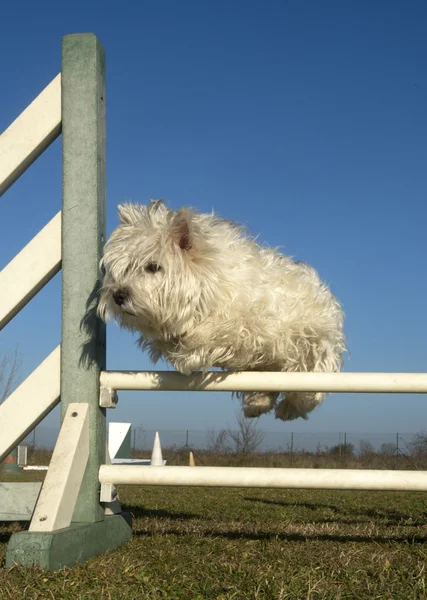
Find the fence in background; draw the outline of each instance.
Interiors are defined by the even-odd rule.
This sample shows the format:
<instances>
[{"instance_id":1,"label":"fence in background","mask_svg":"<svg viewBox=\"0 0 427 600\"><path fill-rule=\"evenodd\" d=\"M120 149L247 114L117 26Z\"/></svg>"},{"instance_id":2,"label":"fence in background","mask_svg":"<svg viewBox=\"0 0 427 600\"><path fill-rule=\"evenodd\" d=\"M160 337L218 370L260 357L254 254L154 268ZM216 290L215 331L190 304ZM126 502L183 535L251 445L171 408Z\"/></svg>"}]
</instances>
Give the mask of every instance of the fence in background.
<instances>
[{"instance_id":1,"label":"fence in background","mask_svg":"<svg viewBox=\"0 0 427 600\"><path fill-rule=\"evenodd\" d=\"M257 428L256 432L260 434L260 442L256 449L260 452L307 452L312 453L328 451L334 451L344 453L362 453L370 450L387 454L391 453L395 450L408 453L411 445L418 434L413 432L394 433L374 432L280 432L264 431ZM210 430L159 430L162 446L167 447L183 447L188 445L197 449L214 450L215 439L225 430L219 428ZM152 447L155 431L146 429L140 425L132 426L132 451L149 451ZM230 427L227 431L238 431L237 428Z\"/></svg>"},{"instance_id":2,"label":"fence in background","mask_svg":"<svg viewBox=\"0 0 427 600\"><path fill-rule=\"evenodd\" d=\"M410 432L397 433L391 432L272 432L253 427L248 434L249 439L241 439L244 434L237 428L230 427L229 429L191 430L159 430L162 447L168 454L170 460L182 454L185 462L185 453L191 449L204 457L203 461L209 464L209 457L222 456L234 457L244 454L250 462L251 455L262 462L262 456L273 454L286 459L289 465L305 464L314 467L319 466L316 461L322 460L322 464L339 464L353 467L357 463L370 465L374 462L378 468L424 468L427 461L427 434ZM58 433L58 428L38 426L23 442L29 449L29 462L33 462L33 451L43 449L50 450L54 447ZM152 449L155 431L146 429L141 425L132 426L131 448L133 456L149 456Z\"/></svg>"}]
</instances>

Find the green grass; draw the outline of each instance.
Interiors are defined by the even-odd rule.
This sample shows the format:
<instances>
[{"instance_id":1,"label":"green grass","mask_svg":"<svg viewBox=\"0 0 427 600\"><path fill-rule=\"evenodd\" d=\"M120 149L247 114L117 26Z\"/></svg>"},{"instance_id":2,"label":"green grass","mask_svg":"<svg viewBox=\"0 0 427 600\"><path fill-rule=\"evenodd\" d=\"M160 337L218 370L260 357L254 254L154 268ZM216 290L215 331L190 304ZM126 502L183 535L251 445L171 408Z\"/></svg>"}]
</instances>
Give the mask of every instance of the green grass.
<instances>
[{"instance_id":1,"label":"green grass","mask_svg":"<svg viewBox=\"0 0 427 600\"><path fill-rule=\"evenodd\" d=\"M5 547L10 533L18 529L18 524L0 526L0 587L1 599L129 599L198 599L202 598L235 599L287 598L322 599L409 599L427 597L425 570L427 551L427 499L424 493L340 492L290 490L165 488L121 487L120 494L122 502L134 515L134 538L120 549L73 568L51 573L33 569L4 568Z\"/></svg>"}]
</instances>

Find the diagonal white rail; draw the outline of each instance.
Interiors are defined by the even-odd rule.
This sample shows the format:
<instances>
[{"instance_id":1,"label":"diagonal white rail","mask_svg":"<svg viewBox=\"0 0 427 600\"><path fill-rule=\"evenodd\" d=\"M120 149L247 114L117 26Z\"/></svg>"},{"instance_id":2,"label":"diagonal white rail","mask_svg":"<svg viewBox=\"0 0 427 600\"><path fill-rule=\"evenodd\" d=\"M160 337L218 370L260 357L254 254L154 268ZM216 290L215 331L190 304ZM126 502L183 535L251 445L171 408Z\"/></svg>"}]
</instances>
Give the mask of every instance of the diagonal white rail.
<instances>
[{"instance_id":1,"label":"diagonal white rail","mask_svg":"<svg viewBox=\"0 0 427 600\"><path fill-rule=\"evenodd\" d=\"M61 133L61 73L56 77L0 136L0 196L7 190Z\"/></svg>"},{"instance_id":2,"label":"diagonal white rail","mask_svg":"<svg viewBox=\"0 0 427 600\"><path fill-rule=\"evenodd\" d=\"M100 377L102 386L114 390L187 391L215 391L219 392L258 391L294 391L339 392L353 393L360 392L383 393L427 393L427 373L321 373L309 372L299 373L277 372L243 372L233 373L211 372L206 374L198 373L188 376L172 371L103 371Z\"/></svg>"},{"instance_id":3,"label":"diagonal white rail","mask_svg":"<svg viewBox=\"0 0 427 600\"><path fill-rule=\"evenodd\" d=\"M119 484L157 486L183 486L255 488L314 489L330 489L408 491L427 491L427 473L418 471L393 471L337 469L305 469L221 467L145 467L126 465L101 465L99 473L100 484Z\"/></svg>"},{"instance_id":4,"label":"diagonal white rail","mask_svg":"<svg viewBox=\"0 0 427 600\"><path fill-rule=\"evenodd\" d=\"M58 346L22 383L0 406L0 422L1 426L0 445L0 462L59 402L60 390L60 346Z\"/></svg>"},{"instance_id":5,"label":"diagonal white rail","mask_svg":"<svg viewBox=\"0 0 427 600\"><path fill-rule=\"evenodd\" d=\"M59 212L0 273L0 290L7 292L0 294L0 330L18 313L61 268L61 212Z\"/></svg>"},{"instance_id":6,"label":"diagonal white rail","mask_svg":"<svg viewBox=\"0 0 427 600\"><path fill-rule=\"evenodd\" d=\"M89 419L87 403L71 403L65 415L44 483L34 512L29 531L54 531L70 525L89 455Z\"/></svg>"}]
</instances>

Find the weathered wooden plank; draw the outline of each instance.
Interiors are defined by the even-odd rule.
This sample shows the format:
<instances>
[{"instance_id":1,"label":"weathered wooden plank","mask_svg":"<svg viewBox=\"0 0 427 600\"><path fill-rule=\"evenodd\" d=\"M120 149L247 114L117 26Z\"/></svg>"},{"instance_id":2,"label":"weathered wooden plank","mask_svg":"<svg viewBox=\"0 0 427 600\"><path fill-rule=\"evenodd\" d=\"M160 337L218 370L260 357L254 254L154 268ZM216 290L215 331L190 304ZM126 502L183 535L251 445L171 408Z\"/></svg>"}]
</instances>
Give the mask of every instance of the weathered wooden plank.
<instances>
[{"instance_id":1,"label":"weathered wooden plank","mask_svg":"<svg viewBox=\"0 0 427 600\"><path fill-rule=\"evenodd\" d=\"M49 532L61 529L70 525L86 467L89 454L89 408L87 403L70 403L67 409L49 466L29 530L31 532Z\"/></svg>"},{"instance_id":2,"label":"weathered wooden plank","mask_svg":"<svg viewBox=\"0 0 427 600\"><path fill-rule=\"evenodd\" d=\"M55 78L35 99L3 133L0 137L0 196L8 189L60 134L61 130L61 74L58 74Z\"/></svg>"}]
</instances>

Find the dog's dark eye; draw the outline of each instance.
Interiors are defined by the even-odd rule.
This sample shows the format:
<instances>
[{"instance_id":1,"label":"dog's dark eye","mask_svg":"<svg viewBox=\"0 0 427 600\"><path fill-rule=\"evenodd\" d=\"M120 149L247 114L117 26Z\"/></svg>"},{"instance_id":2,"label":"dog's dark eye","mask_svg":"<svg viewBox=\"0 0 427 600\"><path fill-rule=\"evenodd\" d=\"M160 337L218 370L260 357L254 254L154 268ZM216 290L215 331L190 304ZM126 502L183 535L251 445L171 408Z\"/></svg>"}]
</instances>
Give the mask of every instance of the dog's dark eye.
<instances>
[{"instance_id":1,"label":"dog's dark eye","mask_svg":"<svg viewBox=\"0 0 427 600\"><path fill-rule=\"evenodd\" d=\"M146 267L145 269L146 271L151 273L155 273L161 270L161 266L156 263L149 263Z\"/></svg>"}]
</instances>

